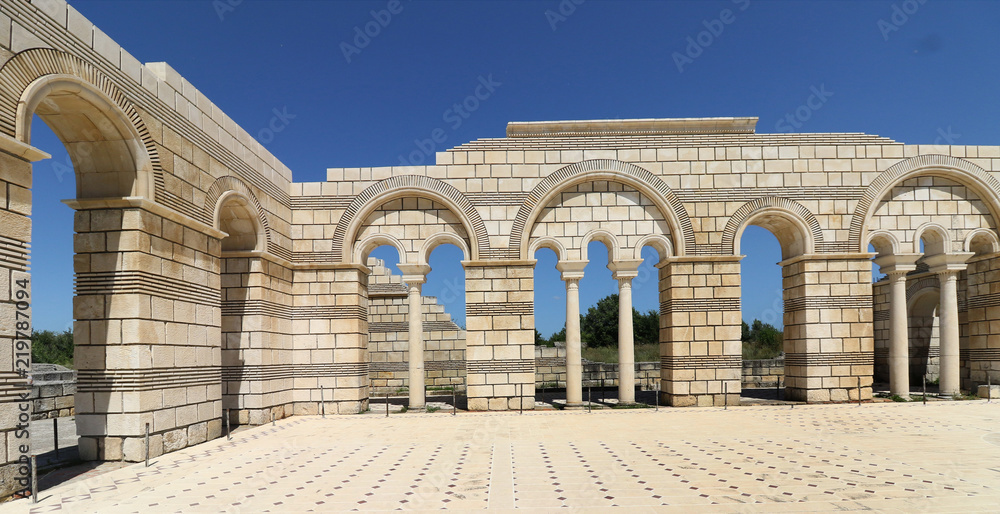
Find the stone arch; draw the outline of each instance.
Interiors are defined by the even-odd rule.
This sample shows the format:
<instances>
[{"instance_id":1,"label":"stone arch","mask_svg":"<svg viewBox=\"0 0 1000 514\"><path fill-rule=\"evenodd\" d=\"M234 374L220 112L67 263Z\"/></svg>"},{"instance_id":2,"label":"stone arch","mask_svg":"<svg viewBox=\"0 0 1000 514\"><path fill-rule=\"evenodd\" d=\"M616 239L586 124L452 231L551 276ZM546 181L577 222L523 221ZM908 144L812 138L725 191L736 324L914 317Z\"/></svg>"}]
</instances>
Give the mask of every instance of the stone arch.
<instances>
[{"instance_id":1,"label":"stone arch","mask_svg":"<svg viewBox=\"0 0 1000 514\"><path fill-rule=\"evenodd\" d=\"M849 246L862 252L866 250L866 240L867 224L876 211L880 202L893 187L908 179L920 176L938 176L955 181L973 190L985 204L994 220L1000 223L1000 182L980 167L967 160L939 154L929 154L906 159L890 167L871 182L855 209L850 226L849 239Z\"/></svg>"},{"instance_id":2,"label":"stone arch","mask_svg":"<svg viewBox=\"0 0 1000 514\"><path fill-rule=\"evenodd\" d=\"M235 193L245 198L253 206L253 210L261 229L263 248L270 250L272 245L271 236L271 231L265 211L256 196L247 184L237 177L233 176L225 176L216 179L207 191L205 204L203 208L204 215L213 222L214 227L219 228L218 221L218 214L222 201L230 194Z\"/></svg>"},{"instance_id":3,"label":"stone arch","mask_svg":"<svg viewBox=\"0 0 1000 514\"><path fill-rule=\"evenodd\" d=\"M74 55L52 49L35 48L17 54L0 67L0 131L30 145L32 115L36 113L50 125L67 147L78 173L104 171L104 176L84 184L77 182L78 198L110 196L142 196L151 199L155 193L155 184L162 181L162 169L155 142L136 108L108 78L91 64ZM108 156L91 171L86 168L100 156L81 150L89 147L81 143L113 145L128 151L135 169L119 171L110 183L107 170L99 170L112 156ZM68 112L85 117L93 129L81 130L81 124L72 127L70 122L55 118Z\"/></svg>"},{"instance_id":4,"label":"stone arch","mask_svg":"<svg viewBox=\"0 0 1000 514\"><path fill-rule=\"evenodd\" d=\"M441 203L458 217L470 238L469 252L471 260L478 260L480 255L489 253L490 245L486 228L479 213L467 198L455 187L434 178L410 175L404 175L389 178L373 184L358 194L345 210L335 228L332 244L332 254L335 261L345 262L345 258L354 254L351 250L358 231L366 218L372 211L388 201L405 197L422 197Z\"/></svg>"},{"instance_id":5,"label":"stone arch","mask_svg":"<svg viewBox=\"0 0 1000 514\"><path fill-rule=\"evenodd\" d=\"M536 252L540 249L547 248L553 251L556 255L558 261L562 261L568 258L568 252L564 245L556 237L540 237L533 240L529 247L528 256L533 259Z\"/></svg>"},{"instance_id":6,"label":"stone arch","mask_svg":"<svg viewBox=\"0 0 1000 514\"><path fill-rule=\"evenodd\" d=\"M641 252L644 247L651 246L656 250L661 261L673 255L673 250L672 245L669 239L659 234L651 234L644 237L635 245L633 259L638 260L642 260Z\"/></svg>"},{"instance_id":7,"label":"stone arch","mask_svg":"<svg viewBox=\"0 0 1000 514\"><path fill-rule=\"evenodd\" d=\"M216 207L213 219L215 228L227 233L226 237L222 241L222 251L260 251L264 246L265 240L263 227L251 200L243 194L233 191L228 191L220 197Z\"/></svg>"},{"instance_id":8,"label":"stone arch","mask_svg":"<svg viewBox=\"0 0 1000 514\"><path fill-rule=\"evenodd\" d=\"M514 220L508 247L523 259L528 258L529 233L538 216L555 195L567 188L583 182L598 181L603 180L625 184L636 189L642 194L651 199L669 225L677 255L685 255L687 241L694 242L694 231L687 213L680 201L669 187L660 179L647 170L633 164L610 159L597 159L584 161L561 168L542 179L532 190L522 204Z\"/></svg>"},{"instance_id":9,"label":"stone arch","mask_svg":"<svg viewBox=\"0 0 1000 514\"><path fill-rule=\"evenodd\" d=\"M373 234L360 241L354 248L354 253L352 257L355 262L367 265L367 259L371 251L380 246L390 246L396 249L401 263L407 263L406 258L408 254L400 241L394 237L388 234Z\"/></svg>"},{"instance_id":10,"label":"stone arch","mask_svg":"<svg viewBox=\"0 0 1000 514\"><path fill-rule=\"evenodd\" d=\"M900 253L900 244L898 238L890 232L885 230L880 230L871 233L868 237L867 243L874 246L878 256L897 255Z\"/></svg>"},{"instance_id":11,"label":"stone arch","mask_svg":"<svg viewBox=\"0 0 1000 514\"><path fill-rule=\"evenodd\" d=\"M598 241L605 245L608 250L608 258L609 262L616 262L620 260L620 245L617 237L609 231L601 229L596 229L590 231L583 236L583 242L581 248L581 259L585 261L588 260L588 245L594 241Z\"/></svg>"},{"instance_id":12,"label":"stone arch","mask_svg":"<svg viewBox=\"0 0 1000 514\"><path fill-rule=\"evenodd\" d=\"M912 251L914 253L922 253L928 256L938 254L949 253L951 248L951 238L947 229L939 224L927 222L916 228ZM925 248L921 252L920 245L922 239L925 243Z\"/></svg>"},{"instance_id":13,"label":"stone arch","mask_svg":"<svg viewBox=\"0 0 1000 514\"><path fill-rule=\"evenodd\" d=\"M994 231L984 228L980 228L970 232L965 239L963 248L967 252L975 253L977 255L982 255L1000 253L1000 240Z\"/></svg>"},{"instance_id":14,"label":"stone arch","mask_svg":"<svg viewBox=\"0 0 1000 514\"><path fill-rule=\"evenodd\" d=\"M757 224L771 231L778 239L785 259L798 255L814 253L817 243L823 242L822 230L814 215L802 205L789 199L780 197L764 197L749 202L740 207L730 218L723 232L722 249L730 255L738 255L740 237L747 226Z\"/></svg>"},{"instance_id":15,"label":"stone arch","mask_svg":"<svg viewBox=\"0 0 1000 514\"><path fill-rule=\"evenodd\" d=\"M443 244L452 244L459 248L463 253L464 260L469 260L471 256L470 250L466 241L457 235L451 233L441 232L432 235L425 239L417 255L417 264L428 264L430 256L434 249Z\"/></svg>"}]
</instances>

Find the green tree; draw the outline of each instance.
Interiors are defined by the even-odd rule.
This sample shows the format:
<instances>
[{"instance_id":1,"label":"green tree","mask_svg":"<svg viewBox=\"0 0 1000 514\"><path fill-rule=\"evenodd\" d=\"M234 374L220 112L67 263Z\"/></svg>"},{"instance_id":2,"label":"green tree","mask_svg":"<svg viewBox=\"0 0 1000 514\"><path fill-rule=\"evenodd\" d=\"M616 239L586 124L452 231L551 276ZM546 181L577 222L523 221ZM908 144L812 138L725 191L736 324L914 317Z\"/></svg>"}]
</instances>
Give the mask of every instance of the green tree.
<instances>
[{"instance_id":1,"label":"green tree","mask_svg":"<svg viewBox=\"0 0 1000 514\"><path fill-rule=\"evenodd\" d=\"M69 330L59 333L46 330L37 331L32 334L32 358L33 362L42 363L51 363L69 367L73 367L73 333Z\"/></svg>"},{"instance_id":2,"label":"green tree","mask_svg":"<svg viewBox=\"0 0 1000 514\"><path fill-rule=\"evenodd\" d=\"M637 310L633 309L633 321L634 341L636 345L659 343L659 315L657 311L653 310L649 310L644 314L640 314Z\"/></svg>"},{"instance_id":3,"label":"green tree","mask_svg":"<svg viewBox=\"0 0 1000 514\"><path fill-rule=\"evenodd\" d=\"M768 359L776 357L782 353L783 347L783 332L771 325L764 323L756 319L749 325L744 321L742 325L743 355L744 359Z\"/></svg>"},{"instance_id":4,"label":"green tree","mask_svg":"<svg viewBox=\"0 0 1000 514\"><path fill-rule=\"evenodd\" d=\"M618 334L618 294L613 294L599 300L595 306L589 308L587 312L581 319L581 341L591 347L598 347L617 346Z\"/></svg>"},{"instance_id":5,"label":"green tree","mask_svg":"<svg viewBox=\"0 0 1000 514\"><path fill-rule=\"evenodd\" d=\"M550 336L548 340L553 343L557 342L566 342L566 328L564 323L564 327L559 331L554 333Z\"/></svg>"}]
</instances>

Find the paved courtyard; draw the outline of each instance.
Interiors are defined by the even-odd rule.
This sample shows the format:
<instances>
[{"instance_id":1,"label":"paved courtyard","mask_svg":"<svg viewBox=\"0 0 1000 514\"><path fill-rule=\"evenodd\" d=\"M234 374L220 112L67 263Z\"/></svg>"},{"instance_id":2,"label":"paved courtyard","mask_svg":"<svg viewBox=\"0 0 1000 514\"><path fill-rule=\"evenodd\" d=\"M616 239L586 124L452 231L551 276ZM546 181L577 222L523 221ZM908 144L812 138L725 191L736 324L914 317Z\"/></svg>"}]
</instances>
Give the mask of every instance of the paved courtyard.
<instances>
[{"instance_id":1,"label":"paved courtyard","mask_svg":"<svg viewBox=\"0 0 1000 514\"><path fill-rule=\"evenodd\" d=\"M24 499L2 505L4 512L262 512L411 510L430 509L552 510L565 507L596 512L615 507L663 511L759 512L860 510L899 511L995 511L1000 509L1000 404L979 401L896 404L781 406L576 412L491 413L421 413L291 418L156 458L149 467L134 465L43 490L38 505Z\"/></svg>"}]
</instances>

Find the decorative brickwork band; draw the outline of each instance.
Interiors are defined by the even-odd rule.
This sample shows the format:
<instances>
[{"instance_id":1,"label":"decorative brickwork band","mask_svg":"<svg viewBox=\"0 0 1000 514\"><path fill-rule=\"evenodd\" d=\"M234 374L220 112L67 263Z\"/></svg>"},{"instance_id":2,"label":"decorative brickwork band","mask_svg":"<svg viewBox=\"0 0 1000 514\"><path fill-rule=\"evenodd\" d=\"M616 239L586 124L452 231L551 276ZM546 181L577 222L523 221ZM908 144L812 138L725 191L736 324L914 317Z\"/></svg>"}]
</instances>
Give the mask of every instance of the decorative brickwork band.
<instances>
[{"instance_id":1,"label":"decorative brickwork band","mask_svg":"<svg viewBox=\"0 0 1000 514\"><path fill-rule=\"evenodd\" d=\"M75 274L75 291L77 295L145 294L170 300L183 301L216 307L220 306L220 290L203 285L176 279L144 271L134 270L132 271L100 272L87 272Z\"/></svg>"},{"instance_id":2,"label":"decorative brickwork band","mask_svg":"<svg viewBox=\"0 0 1000 514\"><path fill-rule=\"evenodd\" d=\"M265 300L247 300L243 301L225 301L222 305L222 316L241 316L264 315L272 316L284 319L367 319L367 313L365 308L361 306L291 306Z\"/></svg>"},{"instance_id":3,"label":"decorative brickwork band","mask_svg":"<svg viewBox=\"0 0 1000 514\"><path fill-rule=\"evenodd\" d=\"M326 363L324 364L295 364L226 366L222 367L221 379L227 381L253 381L295 378L361 377L367 377L369 370L368 363Z\"/></svg>"},{"instance_id":4,"label":"decorative brickwork band","mask_svg":"<svg viewBox=\"0 0 1000 514\"><path fill-rule=\"evenodd\" d=\"M661 357L661 366L664 369L677 370L710 369L742 368L742 357L739 355L722 355L720 356L669 356Z\"/></svg>"},{"instance_id":5,"label":"decorative brickwork band","mask_svg":"<svg viewBox=\"0 0 1000 514\"><path fill-rule=\"evenodd\" d=\"M504 194L490 193L466 193L466 196L472 204L479 206L520 206L528 197L528 193L508 193Z\"/></svg>"},{"instance_id":6,"label":"decorative brickwork band","mask_svg":"<svg viewBox=\"0 0 1000 514\"><path fill-rule=\"evenodd\" d=\"M535 373L534 359L515 359L501 360L500 359L488 361L467 361L466 365L467 373L472 374L509 373Z\"/></svg>"},{"instance_id":7,"label":"decorative brickwork band","mask_svg":"<svg viewBox=\"0 0 1000 514\"><path fill-rule=\"evenodd\" d=\"M163 389L218 385L222 382L222 375L219 367L212 366L196 367L156 368L132 370L79 370L77 392L98 392L147 391Z\"/></svg>"},{"instance_id":8,"label":"decorative brickwork band","mask_svg":"<svg viewBox=\"0 0 1000 514\"><path fill-rule=\"evenodd\" d=\"M406 296L407 292L406 287L401 284L385 283L375 283L373 284L369 284L368 290L369 296L381 295L388 296Z\"/></svg>"},{"instance_id":9,"label":"decorative brickwork band","mask_svg":"<svg viewBox=\"0 0 1000 514\"><path fill-rule=\"evenodd\" d=\"M829 187L813 187L801 186L799 187L767 187L745 188L703 188L681 189L674 192L680 200L685 203L718 202L745 202L770 197L779 197L794 198L799 201L818 200L856 200L864 194L866 188L845 186Z\"/></svg>"},{"instance_id":10,"label":"decorative brickwork band","mask_svg":"<svg viewBox=\"0 0 1000 514\"><path fill-rule=\"evenodd\" d=\"M689 299L676 299L666 300L660 303L660 314L669 314L673 312L707 312L730 311L739 311L741 308L740 298L725 298L719 299L697 298Z\"/></svg>"},{"instance_id":11,"label":"decorative brickwork band","mask_svg":"<svg viewBox=\"0 0 1000 514\"><path fill-rule=\"evenodd\" d=\"M908 353L911 358L923 359L924 358L939 358L941 354L940 350L940 346L920 346L922 347L910 348ZM960 350L960 353L965 352L965 350Z\"/></svg>"},{"instance_id":12,"label":"decorative brickwork band","mask_svg":"<svg viewBox=\"0 0 1000 514\"><path fill-rule=\"evenodd\" d=\"M26 378L20 376L12 372L4 372L0 374L0 401L8 400L14 398L19 398L22 393L28 392L30 388L27 384Z\"/></svg>"},{"instance_id":13,"label":"decorative brickwork band","mask_svg":"<svg viewBox=\"0 0 1000 514\"><path fill-rule=\"evenodd\" d=\"M469 303L466 307L466 316L501 316L524 315L532 315L534 311L534 306L532 302L511 302L502 304L492 303L481 303L477 304Z\"/></svg>"},{"instance_id":14,"label":"decorative brickwork band","mask_svg":"<svg viewBox=\"0 0 1000 514\"><path fill-rule=\"evenodd\" d=\"M827 297L802 297L785 300L784 305L784 309L786 313L795 311L815 309L819 310L826 309L870 309L872 306L872 298L869 296L831 296Z\"/></svg>"},{"instance_id":15,"label":"decorative brickwork band","mask_svg":"<svg viewBox=\"0 0 1000 514\"><path fill-rule=\"evenodd\" d=\"M434 371L457 370L462 371L466 370L466 365L465 361L425 361L425 371ZM373 362L369 363L369 370L373 372L404 372L408 371L408 361L403 361L399 362Z\"/></svg>"},{"instance_id":16,"label":"decorative brickwork band","mask_svg":"<svg viewBox=\"0 0 1000 514\"><path fill-rule=\"evenodd\" d=\"M408 322L369 322L369 333L405 333L409 330ZM422 326L424 332L439 331L457 331L462 329L450 321L423 321Z\"/></svg>"},{"instance_id":17,"label":"decorative brickwork band","mask_svg":"<svg viewBox=\"0 0 1000 514\"><path fill-rule=\"evenodd\" d=\"M293 210L341 210L346 209L355 198L353 195L338 195L336 196L292 196L290 199L290 205Z\"/></svg>"},{"instance_id":18,"label":"decorative brickwork band","mask_svg":"<svg viewBox=\"0 0 1000 514\"><path fill-rule=\"evenodd\" d=\"M990 293L992 294L981 295L969 297L967 300L967 308L971 309L992 307L996 307L1000 306L1000 293Z\"/></svg>"},{"instance_id":19,"label":"decorative brickwork band","mask_svg":"<svg viewBox=\"0 0 1000 514\"><path fill-rule=\"evenodd\" d=\"M566 358L550 357L535 358L535 367L562 367L566 365Z\"/></svg>"},{"instance_id":20,"label":"decorative brickwork band","mask_svg":"<svg viewBox=\"0 0 1000 514\"><path fill-rule=\"evenodd\" d=\"M987 361L1000 362L1000 348L991 348L989 349L969 349L960 351L960 356L963 360L978 361Z\"/></svg>"},{"instance_id":21,"label":"decorative brickwork band","mask_svg":"<svg viewBox=\"0 0 1000 514\"><path fill-rule=\"evenodd\" d=\"M874 352L832 352L830 353L798 354L786 354L785 361L785 366L869 366L874 364Z\"/></svg>"},{"instance_id":22,"label":"decorative brickwork band","mask_svg":"<svg viewBox=\"0 0 1000 514\"><path fill-rule=\"evenodd\" d=\"M890 311L886 310L881 310L879 311L873 311L873 321L890 321Z\"/></svg>"},{"instance_id":23,"label":"decorative brickwork band","mask_svg":"<svg viewBox=\"0 0 1000 514\"><path fill-rule=\"evenodd\" d=\"M20 271L27 271L27 268L29 259L28 244L8 237L0 236L0 266L10 269L14 269Z\"/></svg>"}]
</instances>

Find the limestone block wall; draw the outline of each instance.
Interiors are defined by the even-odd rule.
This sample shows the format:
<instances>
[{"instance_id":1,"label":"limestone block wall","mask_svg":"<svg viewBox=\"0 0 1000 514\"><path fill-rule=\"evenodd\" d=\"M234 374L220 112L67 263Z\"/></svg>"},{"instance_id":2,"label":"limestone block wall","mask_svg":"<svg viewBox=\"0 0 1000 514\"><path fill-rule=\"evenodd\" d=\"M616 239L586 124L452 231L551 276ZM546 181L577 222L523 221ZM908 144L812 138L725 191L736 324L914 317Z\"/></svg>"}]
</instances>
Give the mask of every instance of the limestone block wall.
<instances>
[{"instance_id":1,"label":"limestone block wall","mask_svg":"<svg viewBox=\"0 0 1000 514\"><path fill-rule=\"evenodd\" d=\"M780 357L775 359L745 360L742 363L742 388L773 388L779 386L784 380L784 358Z\"/></svg>"},{"instance_id":2,"label":"limestone block wall","mask_svg":"<svg viewBox=\"0 0 1000 514\"><path fill-rule=\"evenodd\" d=\"M231 423L258 425L270 421L274 417L279 419L292 414L293 377L297 371L292 360L292 325L295 312L292 306L293 270L286 264L262 257L251 252L228 252L222 258L222 356L223 408L228 409Z\"/></svg>"},{"instance_id":3,"label":"limestone block wall","mask_svg":"<svg viewBox=\"0 0 1000 514\"><path fill-rule=\"evenodd\" d=\"M74 415L74 396L76 389L76 371L57 365L33 363L31 367L32 382L31 387L32 413L30 419L34 420L70 416Z\"/></svg>"},{"instance_id":4,"label":"limestone block wall","mask_svg":"<svg viewBox=\"0 0 1000 514\"><path fill-rule=\"evenodd\" d=\"M534 329L533 284L534 262L493 266L470 262L465 265L466 279L466 364L468 405L471 410L533 409L535 380L534 357Z\"/></svg>"},{"instance_id":5,"label":"limestone block wall","mask_svg":"<svg viewBox=\"0 0 1000 514\"><path fill-rule=\"evenodd\" d=\"M857 400L859 393L862 400L871 398L871 386L874 367L874 352L872 306L871 263L868 254L847 254L834 258L817 258L801 257L783 261L785 381L788 397L795 400L815 402Z\"/></svg>"},{"instance_id":6,"label":"limestone block wall","mask_svg":"<svg viewBox=\"0 0 1000 514\"><path fill-rule=\"evenodd\" d=\"M294 313L292 323L293 350L292 397L294 414L319 414L321 400L326 404L324 412L345 414L358 413L367 409L369 396L368 315L368 279L371 269L357 265L317 265L314 270L304 266L296 270L293 288Z\"/></svg>"},{"instance_id":7,"label":"limestone block wall","mask_svg":"<svg viewBox=\"0 0 1000 514\"><path fill-rule=\"evenodd\" d=\"M889 359L890 325L890 297L889 282L887 278L883 277L878 281L872 284L873 310L874 369L873 376L875 382L889 383Z\"/></svg>"},{"instance_id":8,"label":"limestone block wall","mask_svg":"<svg viewBox=\"0 0 1000 514\"><path fill-rule=\"evenodd\" d=\"M544 346L535 346L535 385L536 389L540 389L544 387L553 388L566 387L566 351L565 346L546 347Z\"/></svg>"},{"instance_id":9,"label":"limestone block wall","mask_svg":"<svg viewBox=\"0 0 1000 514\"><path fill-rule=\"evenodd\" d=\"M987 255L975 258L969 263L967 291L968 335L967 357L970 374L970 386L977 386L985 383L1000 384L1000 337L996 336L1000 328L1000 257Z\"/></svg>"},{"instance_id":10,"label":"limestone block wall","mask_svg":"<svg viewBox=\"0 0 1000 514\"><path fill-rule=\"evenodd\" d=\"M408 321L409 312L407 293L399 275L392 274L381 259L368 259L368 266L373 270L369 278L369 349L370 362L369 375L373 395L393 393L409 386L408 371ZM423 339L425 346L425 388L448 388L465 389L465 331L452 321L451 317L433 297L423 297Z\"/></svg>"},{"instance_id":11,"label":"limestone block wall","mask_svg":"<svg viewBox=\"0 0 1000 514\"><path fill-rule=\"evenodd\" d=\"M85 459L141 461L146 423L150 425L151 456L217 437L221 430L220 277L219 273L220 235L146 202L130 200L106 201L75 201L75 238L74 359L79 379L75 401L80 454Z\"/></svg>"},{"instance_id":12,"label":"limestone block wall","mask_svg":"<svg viewBox=\"0 0 1000 514\"><path fill-rule=\"evenodd\" d=\"M702 406L738 404L740 392L741 364L742 360L739 258L707 258L705 259L673 260L660 267L660 348L663 385L663 400L674 406Z\"/></svg>"}]
</instances>

